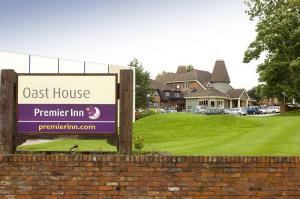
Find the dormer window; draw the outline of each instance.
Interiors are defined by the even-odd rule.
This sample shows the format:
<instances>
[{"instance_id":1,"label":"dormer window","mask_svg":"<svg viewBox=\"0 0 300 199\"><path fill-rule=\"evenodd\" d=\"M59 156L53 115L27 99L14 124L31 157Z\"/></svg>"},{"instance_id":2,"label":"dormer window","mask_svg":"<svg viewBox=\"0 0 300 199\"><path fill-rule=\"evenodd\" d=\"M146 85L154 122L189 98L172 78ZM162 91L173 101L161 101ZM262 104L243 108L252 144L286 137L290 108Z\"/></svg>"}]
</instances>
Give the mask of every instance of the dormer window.
<instances>
[{"instance_id":1,"label":"dormer window","mask_svg":"<svg viewBox=\"0 0 300 199\"><path fill-rule=\"evenodd\" d=\"M209 81L206 85L206 87L211 88L212 86L212 85Z\"/></svg>"},{"instance_id":2,"label":"dormer window","mask_svg":"<svg viewBox=\"0 0 300 199\"><path fill-rule=\"evenodd\" d=\"M183 83L183 88L187 89L188 87L189 89L189 83Z\"/></svg>"}]
</instances>

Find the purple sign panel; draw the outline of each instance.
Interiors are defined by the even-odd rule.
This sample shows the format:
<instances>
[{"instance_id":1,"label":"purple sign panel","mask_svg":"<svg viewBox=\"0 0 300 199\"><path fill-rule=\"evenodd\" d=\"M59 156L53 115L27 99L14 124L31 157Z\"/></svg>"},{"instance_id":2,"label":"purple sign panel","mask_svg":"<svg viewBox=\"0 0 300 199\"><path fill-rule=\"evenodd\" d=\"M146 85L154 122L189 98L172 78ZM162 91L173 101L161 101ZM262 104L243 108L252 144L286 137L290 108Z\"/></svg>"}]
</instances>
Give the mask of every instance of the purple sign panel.
<instances>
[{"instance_id":1,"label":"purple sign panel","mask_svg":"<svg viewBox=\"0 0 300 199\"><path fill-rule=\"evenodd\" d=\"M19 133L116 133L116 104L18 104L18 124L17 128Z\"/></svg>"},{"instance_id":2,"label":"purple sign panel","mask_svg":"<svg viewBox=\"0 0 300 199\"><path fill-rule=\"evenodd\" d=\"M18 118L17 129L18 133L27 134L51 133L64 134L114 134L117 130L116 126L117 116L116 90L117 74L94 74L87 75L65 74L56 75L42 74L27 75L25 74L18 74L18 103L17 112Z\"/></svg>"}]
</instances>

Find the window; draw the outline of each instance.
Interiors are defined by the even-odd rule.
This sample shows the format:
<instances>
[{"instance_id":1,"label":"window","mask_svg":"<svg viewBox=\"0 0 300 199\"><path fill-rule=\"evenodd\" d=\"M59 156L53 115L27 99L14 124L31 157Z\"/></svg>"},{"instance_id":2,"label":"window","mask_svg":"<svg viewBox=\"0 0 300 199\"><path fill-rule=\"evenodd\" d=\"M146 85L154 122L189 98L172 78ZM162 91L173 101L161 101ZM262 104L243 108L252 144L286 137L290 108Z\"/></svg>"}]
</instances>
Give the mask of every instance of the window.
<instances>
[{"instance_id":1,"label":"window","mask_svg":"<svg viewBox=\"0 0 300 199\"><path fill-rule=\"evenodd\" d=\"M174 96L176 97L180 97L180 93L178 92L174 92Z\"/></svg>"},{"instance_id":2,"label":"window","mask_svg":"<svg viewBox=\"0 0 300 199\"><path fill-rule=\"evenodd\" d=\"M169 91L165 91L165 96L168 97L170 96L170 92Z\"/></svg>"},{"instance_id":3,"label":"window","mask_svg":"<svg viewBox=\"0 0 300 199\"><path fill-rule=\"evenodd\" d=\"M199 102L199 106L208 106L208 100L200 100Z\"/></svg>"},{"instance_id":4,"label":"window","mask_svg":"<svg viewBox=\"0 0 300 199\"><path fill-rule=\"evenodd\" d=\"M211 101L211 107L215 107L215 101Z\"/></svg>"},{"instance_id":5,"label":"window","mask_svg":"<svg viewBox=\"0 0 300 199\"><path fill-rule=\"evenodd\" d=\"M219 108L223 107L223 100L217 100L217 107Z\"/></svg>"},{"instance_id":6,"label":"window","mask_svg":"<svg viewBox=\"0 0 300 199\"><path fill-rule=\"evenodd\" d=\"M185 89L189 88L189 84L187 83L183 83L183 88L185 88Z\"/></svg>"}]
</instances>

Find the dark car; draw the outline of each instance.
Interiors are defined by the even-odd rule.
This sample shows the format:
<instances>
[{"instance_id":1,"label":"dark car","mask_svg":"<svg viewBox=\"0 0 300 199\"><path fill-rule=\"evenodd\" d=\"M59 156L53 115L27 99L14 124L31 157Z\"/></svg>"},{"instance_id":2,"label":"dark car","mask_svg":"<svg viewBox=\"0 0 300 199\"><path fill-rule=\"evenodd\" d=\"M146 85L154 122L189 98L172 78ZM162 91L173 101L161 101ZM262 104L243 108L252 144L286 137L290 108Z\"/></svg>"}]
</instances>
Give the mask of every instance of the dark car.
<instances>
[{"instance_id":1,"label":"dark car","mask_svg":"<svg viewBox=\"0 0 300 199\"><path fill-rule=\"evenodd\" d=\"M261 113L259 109L256 107L249 107L245 110L247 110L247 114L250 115L257 115Z\"/></svg>"}]
</instances>

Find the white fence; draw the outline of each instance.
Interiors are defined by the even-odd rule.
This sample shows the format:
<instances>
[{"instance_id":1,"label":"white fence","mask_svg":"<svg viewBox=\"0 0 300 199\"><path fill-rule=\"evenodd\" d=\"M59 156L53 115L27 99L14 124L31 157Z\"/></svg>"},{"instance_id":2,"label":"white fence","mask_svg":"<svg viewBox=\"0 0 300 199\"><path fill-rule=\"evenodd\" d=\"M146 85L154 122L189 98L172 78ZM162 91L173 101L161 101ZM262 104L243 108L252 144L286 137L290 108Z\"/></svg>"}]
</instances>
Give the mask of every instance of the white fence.
<instances>
[{"instance_id":1,"label":"white fence","mask_svg":"<svg viewBox=\"0 0 300 199\"><path fill-rule=\"evenodd\" d=\"M125 69L132 69L134 74L133 89L134 87L133 94L133 108L134 106L133 115L133 120L135 117L135 72L134 68L127 66L120 66L108 64L74 60L71 59L57 58L41 56L25 54L16 53L0 52L0 69L14 69L18 73L79 73L115 73L119 74L120 70Z\"/></svg>"}]
</instances>

